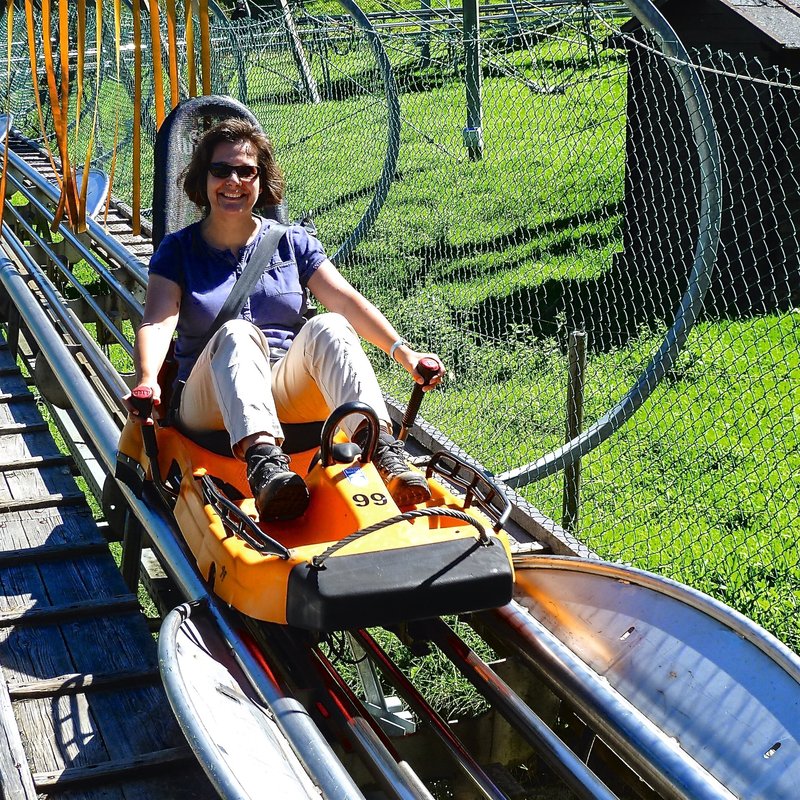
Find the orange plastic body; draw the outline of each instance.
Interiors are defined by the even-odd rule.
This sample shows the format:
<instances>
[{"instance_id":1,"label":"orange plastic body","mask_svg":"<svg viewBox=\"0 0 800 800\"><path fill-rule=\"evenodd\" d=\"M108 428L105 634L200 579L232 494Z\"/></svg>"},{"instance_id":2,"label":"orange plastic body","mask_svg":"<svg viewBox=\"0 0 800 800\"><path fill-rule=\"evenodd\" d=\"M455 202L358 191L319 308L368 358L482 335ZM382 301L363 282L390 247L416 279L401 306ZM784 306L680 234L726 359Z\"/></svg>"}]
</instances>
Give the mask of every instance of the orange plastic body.
<instances>
[{"instance_id":1,"label":"orange plastic body","mask_svg":"<svg viewBox=\"0 0 800 800\"><path fill-rule=\"evenodd\" d=\"M312 558L351 533L409 510L397 507L373 464L356 462L323 467L318 463L306 474L314 451L305 452L292 457L292 470L304 476L310 491L310 504L305 514L297 520L259 524L263 530L290 550L289 560L273 554L262 555L227 528L212 506L205 502L199 479L204 473L219 478L246 496L235 504L256 521L255 506L248 487L244 462L208 451L170 427L157 427L160 472L163 477L178 468L182 477L173 514L200 570L220 598L249 617L286 625L287 592L290 572L298 565L307 565ZM402 549L454 539L475 539L478 532L471 524L451 517L424 517L399 522L355 540L329 557L334 559L356 554ZM128 422L121 438L119 451L150 470L138 427ZM462 502L437 481L429 480L432 496L426 507L446 506L462 510ZM467 512L491 531L491 523L478 509L470 508ZM507 535L501 532L495 535L511 564Z\"/></svg>"}]
</instances>

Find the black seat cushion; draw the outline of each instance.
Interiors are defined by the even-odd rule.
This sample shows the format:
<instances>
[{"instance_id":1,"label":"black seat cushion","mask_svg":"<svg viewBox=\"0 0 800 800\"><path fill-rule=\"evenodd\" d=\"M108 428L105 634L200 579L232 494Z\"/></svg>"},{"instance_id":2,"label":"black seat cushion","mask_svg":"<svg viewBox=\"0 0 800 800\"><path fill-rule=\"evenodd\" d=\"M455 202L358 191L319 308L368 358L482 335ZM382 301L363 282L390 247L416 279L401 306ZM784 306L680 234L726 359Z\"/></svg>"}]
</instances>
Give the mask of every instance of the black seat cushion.
<instances>
[{"instance_id":1,"label":"black seat cushion","mask_svg":"<svg viewBox=\"0 0 800 800\"><path fill-rule=\"evenodd\" d=\"M323 424L322 420L306 423L282 423L285 439L282 447L283 451L289 455L317 448L320 444L320 436ZM212 431L199 433L187 430L178 421L174 424L177 430L200 446L217 454L232 457L229 434L226 430Z\"/></svg>"}]
</instances>

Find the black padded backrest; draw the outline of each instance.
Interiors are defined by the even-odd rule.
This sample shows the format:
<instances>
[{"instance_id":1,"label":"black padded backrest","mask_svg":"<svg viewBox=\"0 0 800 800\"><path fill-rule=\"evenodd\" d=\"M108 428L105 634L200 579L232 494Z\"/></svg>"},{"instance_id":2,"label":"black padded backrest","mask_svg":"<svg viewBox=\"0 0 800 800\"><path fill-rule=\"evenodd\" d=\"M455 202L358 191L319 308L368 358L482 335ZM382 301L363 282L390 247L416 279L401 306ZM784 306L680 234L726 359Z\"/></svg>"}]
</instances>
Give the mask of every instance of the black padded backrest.
<instances>
[{"instance_id":1,"label":"black padded backrest","mask_svg":"<svg viewBox=\"0 0 800 800\"><path fill-rule=\"evenodd\" d=\"M261 129L260 123L244 105L231 97L210 95L186 100L177 106L165 119L156 136L154 166L152 242L155 251L165 235L200 219L201 211L186 196L179 178L189 162L200 137L216 122L232 117L238 117L246 119ZM322 422L284 425L284 451L291 454L319 446ZM192 433L190 437L206 448L224 455L231 455L228 434L224 430L204 435ZM255 209L261 215L288 224L288 210L285 197L280 206L268 206Z\"/></svg>"},{"instance_id":2,"label":"black padded backrest","mask_svg":"<svg viewBox=\"0 0 800 800\"><path fill-rule=\"evenodd\" d=\"M233 98L225 96L212 95L188 99L178 105L165 119L156 136L154 159L152 233L153 249L157 248L165 235L200 219L201 211L188 198L179 179L190 160L199 139L212 125L224 119L232 117L244 118L260 128L260 123L245 106ZM257 213L284 223L289 223L285 197L281 206L269 206L256 209Z\"/></svg>"}]
</instances>

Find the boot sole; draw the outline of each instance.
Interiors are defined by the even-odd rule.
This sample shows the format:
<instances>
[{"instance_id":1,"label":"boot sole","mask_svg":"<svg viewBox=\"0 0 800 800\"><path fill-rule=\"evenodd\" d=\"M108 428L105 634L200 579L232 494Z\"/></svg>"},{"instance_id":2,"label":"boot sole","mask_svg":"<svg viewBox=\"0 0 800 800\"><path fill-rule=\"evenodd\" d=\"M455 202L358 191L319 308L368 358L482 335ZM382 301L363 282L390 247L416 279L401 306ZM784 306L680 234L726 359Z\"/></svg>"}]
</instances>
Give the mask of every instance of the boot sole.
<instances>
[{"instance_id":1,"label":"boot sole","mask_svg":"<svg viewBox=\"0 0 800 800\"><path fill-rule=\"evenodd\" d=\"M430 489L424 477L412 472L406 476L402 475L394 476L393 479L387 482L387 487L393 499L398 506L418 505L431 499L431 494Z\"/></svg>"}]
</instances>

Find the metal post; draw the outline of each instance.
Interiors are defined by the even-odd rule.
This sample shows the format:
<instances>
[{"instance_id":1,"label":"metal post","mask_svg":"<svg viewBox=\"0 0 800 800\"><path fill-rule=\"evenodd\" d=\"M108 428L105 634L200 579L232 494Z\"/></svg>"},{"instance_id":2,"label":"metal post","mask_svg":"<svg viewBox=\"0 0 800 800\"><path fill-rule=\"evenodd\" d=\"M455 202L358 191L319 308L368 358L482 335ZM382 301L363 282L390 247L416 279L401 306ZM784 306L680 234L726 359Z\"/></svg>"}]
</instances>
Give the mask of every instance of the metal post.
<instances>
[{"instance_id":1,"label":"metal post","mask_svg":"<svg viewBox=\"0 0 800 800\"><path fill-rule=\"evenodd\" d=\"M568 380L566 410L566 442L570 442L581 433L583 418L587 334L582 331L573 331L569 337L568 360ZM564 468L564 481L562 515L562 527L572 533L578 531L581 460L577 459Z\"/></svg>"},{"instance_id":2,"label":"metal post","mask_svg":"<svg viewBox=\"0 0 800 800\"><path fill-rule=\"evenodd\" d=\"M321 98L317 85L312 73L309 61L287 0L279 0L279 3L287 33L289 44L300 75L301 81L310 101L315 104L321 103Z\"/></svg>"},{"instance_id":3,"label":"metal post","mask_svg":"<svg viewBox=\"0 0 800 800\"><path fill-rule=\"evenodd\" d=\"M141 523L130 510L126 509L124 517L122 552L120 571L127 586L133 593L137 592L140 576L144 529Z\"/></svg>"},{"instance_id":4,"label":"metal post","mask_svg":"<svg viewBox=\"0 0 800 800\"><path fill-rule=\"evenodd\" d=\"M471 160L480 160L483 155L481 78L480 51L479 0L466 0L463 4L463 38L465 50L465 82L467 109L467 119L463 134L464 142Z\"/></svg>"},{"instance_id":5,"label":"metal post","mask_svg":"<svg viewBox=\"0 0 800 800\"><path fill-rule=\"evenodd\" d=\"M420 27L421 55L421 65L425 70L431 66L431 52L430 48L431 40L431 27L429 21L431 17L431 4L430 0L421 0L421 13L423 20Z\"/></svg>"}]
</instances>

